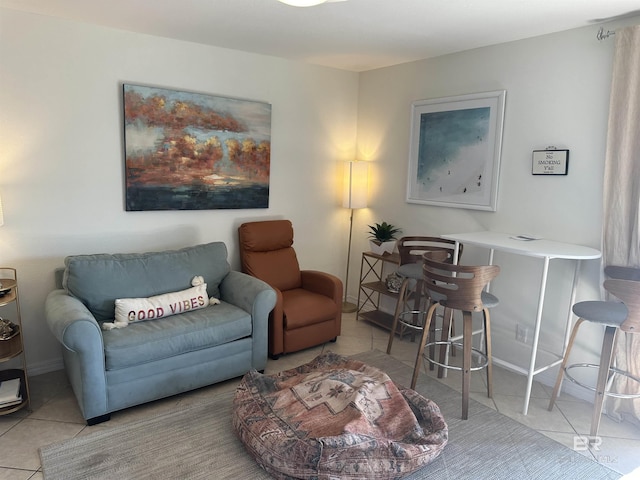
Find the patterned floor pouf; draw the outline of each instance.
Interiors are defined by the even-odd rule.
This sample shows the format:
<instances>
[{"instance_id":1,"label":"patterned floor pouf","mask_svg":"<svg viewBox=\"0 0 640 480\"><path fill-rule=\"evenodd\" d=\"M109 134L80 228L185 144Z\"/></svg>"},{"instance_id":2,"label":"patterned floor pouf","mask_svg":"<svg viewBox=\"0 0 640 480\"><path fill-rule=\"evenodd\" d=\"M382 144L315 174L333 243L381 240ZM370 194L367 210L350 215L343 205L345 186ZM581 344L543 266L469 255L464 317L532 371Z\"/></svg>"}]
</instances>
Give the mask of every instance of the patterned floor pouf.
<instances>
[{"instance_id":1,"label":"patterned floor pouf","mask_svg":"<svg viewBox=\"0 0 640 480\"><path fill-rule=\"evenodd\" d=\"M277 479L399 479L428 464L440 454L448 441L448 429L437 405L412 390L398 387L383 371L354 360L330 353L321 355L308 364L273 375L263 375L255 371L247 373L234 394L233 423L236 433L248 451L263 468Z\"/></svg>"}]
</instances>

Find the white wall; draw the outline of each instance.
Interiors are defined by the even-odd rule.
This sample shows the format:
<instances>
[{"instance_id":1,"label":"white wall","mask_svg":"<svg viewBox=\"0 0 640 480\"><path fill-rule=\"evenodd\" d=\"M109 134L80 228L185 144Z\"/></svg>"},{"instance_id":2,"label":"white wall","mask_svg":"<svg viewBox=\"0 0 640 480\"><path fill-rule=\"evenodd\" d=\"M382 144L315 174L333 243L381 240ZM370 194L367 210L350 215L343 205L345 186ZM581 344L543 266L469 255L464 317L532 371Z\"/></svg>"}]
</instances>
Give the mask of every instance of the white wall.
<instances>
[{"instance_id":1,"label":"white wall","mask_svg":"<svg viewBox=\"0 0 640 480\"><path fill-rule=\"evenodd\" d=\"M369 209L357 214L355 231L365 231L368 223L384 220L401 227L406 235L457 233L482 230L537 234L549 239L600 248L602 179L605 153L611 67L614 38L598 43L594 26L362 73L360 77L358 131L358 151L361 158L371 161L372 179ZM507 91L498 207L497 212L490 212L409 204L405 200L409 146L411 102L418 100L505 89ZM494 262L502 267L501 275L493 282L493 290L503 301L492 313L494 324L494 351L503 358L518 358L523 366L529 353L515 341L515 327L518 323L532 330L543 261L496 252ZM559 348L568 311L573 265L571 261L557 260L551 263L541 338L542 344ZM549 146L570 149L569 176L531 176L531 151ZM599 261L584 262L577 300L596 298L599 293ZM584 327L576 357L592 359L600 351L601 329ZM487 251L465 247L463 263L482 263L487 261ZM556 368L551 374L539 377L547 383L555 380ZM361 236L355 252L366 248L366 238ZM351 266L357 269L359 258Z\"/></svg>"},{"instance_id":2,"label":"white wall","mask_svg":"<svg viewBox=\"0 0 640 480\"><path fill-rule=\"evenodd\" d=\"M340 207L339 162L352 159L355 153L358 74L297 63L285 60L93 26L3 9L0 13L0 192L4 204L5 224L0 229L0 264L18 268L27 357L31 374L62 368L60 350L44 321L44 298L54 286L53 272L68 254L147 251L221 240L227 244L231 266L238 268L237 227L244 221L262 218L290 218L294 223L296 248L302 267L325 270L343 277L348 230L348 211ZM144 212L124 212L121 82L157 86L268 102L272 104L272 141L270 203L269 209Z\"/></svg>"}]
</instances>

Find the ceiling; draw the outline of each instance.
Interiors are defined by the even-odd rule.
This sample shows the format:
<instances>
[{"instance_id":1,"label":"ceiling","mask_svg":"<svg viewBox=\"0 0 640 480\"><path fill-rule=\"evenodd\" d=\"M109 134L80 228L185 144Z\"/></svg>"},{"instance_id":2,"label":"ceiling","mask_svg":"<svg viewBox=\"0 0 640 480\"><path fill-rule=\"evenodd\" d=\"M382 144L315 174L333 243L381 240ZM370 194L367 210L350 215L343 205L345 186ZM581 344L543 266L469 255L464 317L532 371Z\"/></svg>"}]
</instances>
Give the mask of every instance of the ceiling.
<instances>
[{"instance_id":1,"label":"ceiling","mask_svg":"<svg viewBox=\"0 0 640 480\"><path fill-rule=\"evenodd\" d=\"M0 0L0 6L8 8L91 23L119 29L279 57L358 72L480 47L517 40L618 19L640 14L638 0L350 0L304 8L292 7L273 0Z\"/></svg>"}]
</instances>

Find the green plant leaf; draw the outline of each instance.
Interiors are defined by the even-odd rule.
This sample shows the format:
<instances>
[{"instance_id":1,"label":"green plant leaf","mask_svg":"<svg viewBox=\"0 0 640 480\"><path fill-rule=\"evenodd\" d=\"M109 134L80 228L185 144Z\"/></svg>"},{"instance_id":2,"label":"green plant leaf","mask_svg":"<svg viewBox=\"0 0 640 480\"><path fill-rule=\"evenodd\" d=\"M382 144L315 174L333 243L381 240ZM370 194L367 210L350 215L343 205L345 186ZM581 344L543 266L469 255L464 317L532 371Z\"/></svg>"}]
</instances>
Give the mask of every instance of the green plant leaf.
<instances>
[{"instance_id":1,"label":"green plant leaf","mask_svg":"<svg viewBox=\"0 0 640 480\"><path fill-rule=\"evenodd\" d=\"M369 229L369 238L380 241L380 242L384 242L396 239L396 235L402 231L401 229L393 225L383 221L382 223L377 223L374 225L368 225Z\"/></svg>"}]
</instances>

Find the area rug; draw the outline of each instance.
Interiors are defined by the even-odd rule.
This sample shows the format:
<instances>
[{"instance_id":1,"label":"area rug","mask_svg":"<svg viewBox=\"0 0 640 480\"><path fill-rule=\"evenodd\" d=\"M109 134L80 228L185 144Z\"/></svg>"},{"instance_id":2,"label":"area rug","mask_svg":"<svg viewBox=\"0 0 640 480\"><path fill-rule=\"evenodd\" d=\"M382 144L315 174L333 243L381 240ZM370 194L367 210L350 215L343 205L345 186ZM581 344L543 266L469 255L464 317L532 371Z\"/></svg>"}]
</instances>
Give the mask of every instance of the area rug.
<instances>
[{"instance_id":1,"label":"area rug","mask_svg":"<svg viewBox=\"0 0 640 480\"><path fill-rule=\"evenodd\" d=\"M183 410L100 431L41 448L40 453L45 480L121 479L271 479L269 475L254 462L234 434L231 423L232 391L214 395L206 401ZM469 420L460 420L460 393L422 374L415 390L438 404L449 426L449 442L440 456L424 468L404 478L411 480L426 479L476 480L531 479L593 480L621 478L620 474L471 399L469 403ZM392 357L376 350L350 357L384 370L398 385L409 385L412 369Z\"/></svg>"}]
</instances>

